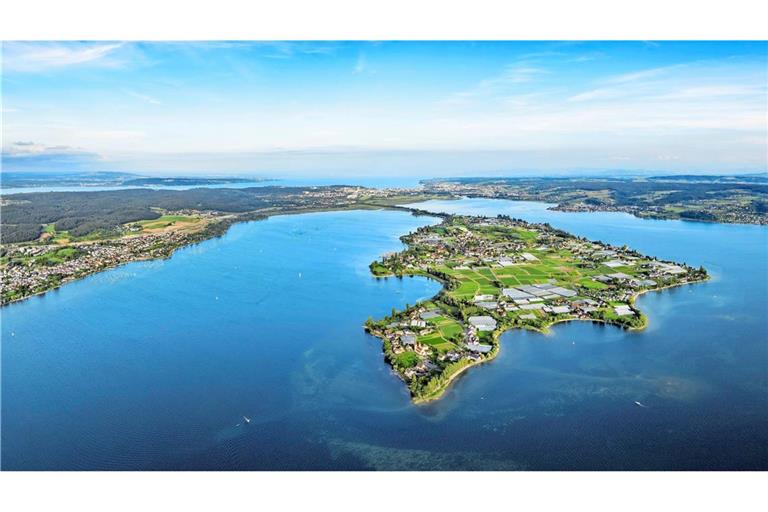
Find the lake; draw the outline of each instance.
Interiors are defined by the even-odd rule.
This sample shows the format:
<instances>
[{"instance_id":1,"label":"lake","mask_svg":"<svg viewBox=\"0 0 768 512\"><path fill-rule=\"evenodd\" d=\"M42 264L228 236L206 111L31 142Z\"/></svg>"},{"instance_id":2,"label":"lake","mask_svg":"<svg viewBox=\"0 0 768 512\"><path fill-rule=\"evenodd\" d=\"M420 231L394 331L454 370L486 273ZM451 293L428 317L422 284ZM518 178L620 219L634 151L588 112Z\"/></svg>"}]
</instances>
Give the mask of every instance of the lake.
<instances>
[{"instance_id":1,"label":"lake","mask_svg":"<svg viewBox=\"0 0 768 512\"><path fill-rule=\"evenodd\" d=\"M433 211L511 216L553 225L579 235L630 246L644 253L706 267L714 277L710 282L647 294L637 301L651 323L644 332L629 332L610 326L577 322L555 326L549 335L512 330L503 335L498 359L464 373L442 399L425 406L411 405L406 388L383 361L379 340L363 333L363 321L436 294L441 285L423 278L375 280L366 266L381 254L401 248L398 236L437 219L390 211L331 212L279 217L233 226L225 236L179 250L169 260L133 263L104 272L0 310L2 321L2 467L7 470L244 469L383 469L503 469L560 470L768 469L768 231L766 227L645 220L618 213L569 213L548 211L547 204L467 199L421 203Z\"/></svg>"}]
</instances>

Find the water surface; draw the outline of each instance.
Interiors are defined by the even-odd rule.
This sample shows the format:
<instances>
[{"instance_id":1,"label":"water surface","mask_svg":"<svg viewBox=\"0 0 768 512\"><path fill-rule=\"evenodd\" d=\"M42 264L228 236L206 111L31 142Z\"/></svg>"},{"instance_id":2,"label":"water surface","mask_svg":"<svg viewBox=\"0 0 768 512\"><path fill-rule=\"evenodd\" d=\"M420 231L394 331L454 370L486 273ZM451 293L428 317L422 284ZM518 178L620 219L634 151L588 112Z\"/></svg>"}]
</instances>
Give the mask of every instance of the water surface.
<instances>
[{"instance_id":1,"label":"water surface","mask_svg":"<svg viewBox=\"0 0 768 512\"><path fill-rule=\"evenodd\" d=\"M646 253L707 267L714 276L711 282L645 295L638 303L650 318L650 327L639 334L585 322L559 325L548 335L517 331L505 333L499 358L464 374L440 402L413 407L404 387L383 362L379 342L362 331L362 322L436 293L440 285L422 278L375 280L366 265L382 253L400 248L399 235L436 220L397 212L338 212L279 217L235 226L224 237L180 250L170 260L129 264L2 309L2 465L6 469L768 469L768 328L765 305L768 298L768 231L765 227L642 220L623 214L580 214L547 211L544 204L485 200L427 202L421 206L438 211L487 214L505 213L533 221L546 221L580 235L629 245Z\"/></svg>"}]
</instances>

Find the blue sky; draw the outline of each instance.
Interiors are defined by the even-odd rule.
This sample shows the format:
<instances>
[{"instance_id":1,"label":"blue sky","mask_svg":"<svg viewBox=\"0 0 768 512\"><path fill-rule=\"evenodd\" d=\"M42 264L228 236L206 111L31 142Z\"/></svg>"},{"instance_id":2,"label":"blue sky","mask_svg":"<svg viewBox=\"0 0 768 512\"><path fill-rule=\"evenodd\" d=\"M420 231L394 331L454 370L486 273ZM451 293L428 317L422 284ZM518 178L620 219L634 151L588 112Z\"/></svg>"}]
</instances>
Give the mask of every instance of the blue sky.
<instances>
[{"instance_id":1,"label":"blue sky","mask_svg":"<svg viewBox=\"0 0 768 512\"><path fill-rule=\"evenodd\" d=\"M737 172L766 170L768 45L763 42L255 42L5 42L2 49L3 167L7 170L118 170L150 173L300 175L357 174L458 175L566 172L607 169L654 170L674 172Z\"/></svg>"}]
</instances>

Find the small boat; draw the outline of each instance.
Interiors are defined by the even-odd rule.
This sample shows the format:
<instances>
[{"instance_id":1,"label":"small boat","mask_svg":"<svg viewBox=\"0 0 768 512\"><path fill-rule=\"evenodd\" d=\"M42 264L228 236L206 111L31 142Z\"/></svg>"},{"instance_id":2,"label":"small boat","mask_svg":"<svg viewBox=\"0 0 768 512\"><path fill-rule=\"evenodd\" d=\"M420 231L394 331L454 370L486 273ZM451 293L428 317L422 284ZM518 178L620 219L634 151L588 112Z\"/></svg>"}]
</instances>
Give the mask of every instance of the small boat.
<instances>
[{"instance_id":1,"label":"small boat","mask_svg":"<svg viewBox=\"0 0 768 512\"><path fill-rule=\"evenodd\" d=\"M641 407L646 408L647 406L638 401L633 402L638 406Z\"/></svg>"},{"instance_id":2,"label":"small boat","mask_svg":"<svg viewBox=\"0 0 768 512\"><path fill-rule=\"evenodd\" d=\"M243 419L247 425L248 424L251 422L251 419L245 416L243 416Z\"/></svg>"}]
</instances>

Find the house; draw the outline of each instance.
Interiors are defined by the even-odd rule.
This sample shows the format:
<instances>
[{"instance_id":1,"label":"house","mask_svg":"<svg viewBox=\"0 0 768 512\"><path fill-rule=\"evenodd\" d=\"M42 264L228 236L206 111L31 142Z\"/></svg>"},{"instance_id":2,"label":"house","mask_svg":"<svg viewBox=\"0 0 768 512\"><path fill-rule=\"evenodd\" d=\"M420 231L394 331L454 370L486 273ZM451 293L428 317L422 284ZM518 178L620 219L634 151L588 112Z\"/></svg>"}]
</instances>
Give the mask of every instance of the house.
<instances>
[{"instance_id":1,"label":"house","mask_svg":"<svg viewBox=\"0 0 768 512\"><path fill-rule=\"evenodd\" d=\"M564 305L562 306L554 306L550 308L550 312L554 313L555 314L565 314L570 313L571 310L569 306Z\"/></svg>"},{"instance_id":2,"label":"house","mask_svg":"<svg viewBox=\"0 0 768 512\"><path fill-rule=\"evenodd\" d=\"M479 295L475 296L473 300L475 303L482 302L491 301L495 298L494 295L486 294L484 295Z\"/></svg>"},{"instance_id":3,"label":"house","mask_svg":"<svg viewBox=\"0 0 768 512\"><path fill-rule=\"evenodd\" d=\"M440 243L442 239L439 235L431 234L426 236L425 236L420 239L419 242L427 244L435 244Z\"/></svg>"},{"instance_id":4,"label":"house","mask_svg":"<svg viewBox=\"0 0 768 512\"><path fill-rule=\"evenodd\" d=\"M417 338L415 334L411 333L403 333L405 334L401 335L400 340L403 345L414 346L415 346Z\"/></svg>"},{"instance_id":5,"label":"house","mask_svg":"<svg viewBox=\"0 0 768 512\"><path fill-rule=\"evenodd\" d=\"M632 265L632 263L626 261L618 260L612 260L607 262L603 263L604 265L609 267L612 268Z\"/></svg>"},{"instance_id":6,"label":"house","mask_svg":"<svg viewBox=\"0 0 768 512\"><path fill-rule=\"evenodd\" d=\"M532 295L524 291L514 288L502 288L502 294L507 297L511 299L526 299L531 297Z\"/></svg>"},{"instance_id":7,"label":"house","mask_svg":"<svg viewBox=\"0 0 768 512\"><path fill-rule=\"evenodd\" d=\"M468 319L469 324L481 331L492 331L496 328L497 324L496 320L489 316L473 316Z\"/></svg>"},{"instance_id":8,"label":"house","mask_svg":"<svg viewBox=\"0 0 768 512\"><path fill-rule=\"evenodd\" d=\"M539 297L550 294L550 289L551 285L523 285L517 287L518 290L522 290L530 295L533 295ZM544 286L548 288L542 288L538 286Z\"/></svg>"},{"instance_id":9,"label":"house","mask_svg":"<svg viewBox=\"0 0 768 512\"><path fill-rule=\"evenodd\" d=\"M658 270L664 273L671 274L682 274L687 272L686 269L677 265L655 261L649 263Z\"/></svg>"},{"instance_id":10,"label":"house","mask_svg":"<svg viewBox=\"0 0 768 512\"><path fill-rule=\"evenodd\" d=\"M489 301L487 302L476 302L476 305L479 307L490 310L494 310L498 308L498 302Z\"/></svg>"},{"instance_id":11,"label":"house","mask_svg":"<svg viewBox=\"0 0 768 512\"><path fill-rule=\"evenodd\" d=\"M635 315L635 312L627 305L619 305L614 308L615 313L619 316L624 316Z\"/></svg>"},{"instance_id":12,"label":"house","mask_svg":"<svg viewBox=\"0 0 768 512\"><path fill-rule=\"evenodd\" d=\"M440 313L434 310L430 311L428 311L421 314L420 317L423 320L428 320L440 317L441 315Z\"/></svg>"},{"instance_id":13,"label":"house","mask_svg":"<svg viewBox=\"0 0 768 512\"><path fill-rule=\"evenodd\" d=\"M414 319L415 320L411 320L409 324L411 327L415 327L420 328L426 327L426 323L424 320Z\"/></svg>"},{"instance_id":14,"label":"house","mask_svg":"<svg viewBox=\"0 0 768 512\"><path fill-rule=\"evenodd\" d=\"M487 353L491 351L493 347L490 345L475 343L471 343L466 345L466 347L469 351L479 353Z\"/></svg>"}]
</instances>

